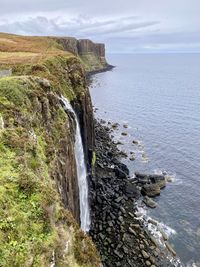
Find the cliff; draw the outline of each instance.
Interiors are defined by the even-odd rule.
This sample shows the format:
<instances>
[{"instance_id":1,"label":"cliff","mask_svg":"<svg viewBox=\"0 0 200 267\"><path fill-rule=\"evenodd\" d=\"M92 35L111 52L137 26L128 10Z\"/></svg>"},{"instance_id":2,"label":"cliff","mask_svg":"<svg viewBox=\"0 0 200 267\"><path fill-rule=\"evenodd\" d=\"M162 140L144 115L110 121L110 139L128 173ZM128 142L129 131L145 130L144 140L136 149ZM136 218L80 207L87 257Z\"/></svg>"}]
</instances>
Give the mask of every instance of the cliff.
<instances>
[{"instance_id":1,"label":"cliff","mask_svg":"<svg viewBox=\"0 0 200 267\"><path fill-rule=\"evenodd\" d=\"M85 63L85 69L79 58L83 61L84 54L89 47L79 46L79 42L72 38L58 39L46 37L24 37L4 34L0 34L0 68L5 74L5 70L11 70L8 77L0 78L0 225L0 252L1 266L59 266L80 267L100 266L99 256L90 238L81 231L79 225L80 219L79 194L74 147L75 137L75 127L73 118L65 112L60 102L60 97L63 96L70 100L79 117L88 169L91 165L94 143L94 132L92 106L85 79L85 71L89 69L89 62ZM95 45L96 49L92 52L99 60L104 51ZM90 70L95 70L93 65Z\"/></svg>"},{"instance_id":2,"label":"cliff","mask_svg":"<svg viewBox=\"0 0 200 267\"><path fill-rule=\"evenodd\" d=\"M54 39L63 46L64 50L72 53L80 58L84 67L87 72L96 72L108 70L112 68L114 66L109 65L106 60L105 49L105 44L97 43L92 42L91 40L85 39L78 40L74 38L68 37L60 38L62 37L58 38Z\"/></svg>"}]
</instances>

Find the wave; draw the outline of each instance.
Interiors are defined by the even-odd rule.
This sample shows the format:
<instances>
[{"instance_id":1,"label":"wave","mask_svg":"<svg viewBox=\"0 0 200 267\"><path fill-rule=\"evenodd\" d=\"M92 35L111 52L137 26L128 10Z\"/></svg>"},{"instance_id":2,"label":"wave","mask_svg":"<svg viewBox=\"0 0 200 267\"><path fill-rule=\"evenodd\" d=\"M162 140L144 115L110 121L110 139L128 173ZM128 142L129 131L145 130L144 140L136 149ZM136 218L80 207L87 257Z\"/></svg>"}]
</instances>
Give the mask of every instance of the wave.
<instances>
[{"instance_id":1,"label":"wave","mask_svg":"<svg viewBox=\"0 0 200 267\"><path fill-rule=\"evenodd\" d=\"M164 223L162 222L157 221L159 220L154 219L148 215L148 209L138 202L137 204L136 202L136 211L135 213L139 221L140 220L141 220L149 233L149 234L155 238L160 248L166 249L165 241L167 241L171 236L176 234L176 231ZM183 267L183 266L179 258L178 257L174 257L169 253L168 252L167 257L173 265L175 267Z\"/></svg>"}]
</instances>

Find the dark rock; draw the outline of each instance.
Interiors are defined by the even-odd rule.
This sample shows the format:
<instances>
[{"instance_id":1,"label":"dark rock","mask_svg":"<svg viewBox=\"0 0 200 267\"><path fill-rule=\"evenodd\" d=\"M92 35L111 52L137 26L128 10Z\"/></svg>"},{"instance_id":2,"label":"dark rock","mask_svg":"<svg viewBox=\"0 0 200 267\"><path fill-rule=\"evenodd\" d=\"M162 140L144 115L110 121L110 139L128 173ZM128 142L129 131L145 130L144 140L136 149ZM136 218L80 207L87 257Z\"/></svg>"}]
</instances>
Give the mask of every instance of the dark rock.
<instances>
[{"instance_id":1,"label":"dark rock","mask_svg":"<svg viewBox=\"0 0 200 267\"><path fill-rule=\"evenodd\" d=\"M123 254L116 250L114 250L114 252L118 257L122 259L123 258Z\"/></svg>"},{"instance_id":2,"label":"dark rock","mask_svg":"<svg viewBox=\"0 0 200 267\"><path fill-rule=\"evenodd\" d=\"M130 181L129 176L129 171L126 165L122 164L119 160L120 156L119 151L115 143L109 139L109 134L104 126L99 125L95 126L96 136L96 151L97 161L100 165L96 164L95 173L95 177L90 179L94 187L92 195L91 214L92 224L90 233L101 255L101 259L104 267L112 267L116 266L131 267L142 267L149 265L149 262L157 266L164 266L173 267L169 264L165 265L166 258L163 265L164 252L157 252L157 257L154 256L154 252L159 244L155 238L149 234L144 225L136 215L133 200L140 196L140 191L149 189L155 193L155 189L160 190L159 184L150 179L150 174L144 174L138 173L135 178ZM147 254L141 253L142 250Z\"/></svg>"},{"instance_id":3,"label":"dark rock","mask_svg":"<svg viewBox=\"0 0 200 267\"><path fill-rule=\"evenodd\" d=\"M128 154L124 151L119 151L118 155L119 153L119 157L120 156L124 158L128 158Z\"/></svg>"},{"instance_id":4,"label":"dark rock","mask_svg":"<svg viewBox=\"0 0 200 267\"><path fill-rule=\"evenodd\" d=\"M117 164L120 169L127 174L128 177L129 174L129 170L127 166L125 164L118 162Z\"/></svg>"},{"instance_id":5,"label":"dark rock","mask_svg":"<svg viewBox=\"0 0 200 267\"><path fill-rule=\"evenodd\" d=\"M124 193L127 197L134 198L136 199L139 198L140 194L140 192L136 186L137 185L130 183L132 182L127 182L125 186Z\"/></svg>"},{"instance_id":6,"label":"dark rock","mask_svg":"<svg viewBox=\"0 0 200 267\"><path fill-rule=\"evenodd\" d=\"M100 122L102 124L106 124L106 121L101 119Z\"/></svg>"},{"instance_id":7,"label":"dark rock","mask_svg":"<svg viewBox=\"0 0 200 267\"><path fill-rule=\"evenodd\" d=\"M160 186L157 184L145 184L142 188L141 192L143 192L141 193L150 197L152 197L160 195Z\"/></svg>"},{"instance_id":8,"label":"dark rock","mask_svg":"<svg viewBox=\"0 0 200 267\"><path fill-rule=\"evenodd\" d=\"M129 158L130 161L134 161L135 160L135 156L134 158L133 156Z\"/></svg>"},{"instance_id":9,"label":"dark rock","mask_svg":"<svg viewBox=\"0 0 200 267\"><path fill-rule=\"evenodd\" d=\"M124 144L120 141L117 141L116 145L122 145Z\"/></svg>"},{"instance_id":10,"label":"dark rock","mask_svg":"<svg viewBox=\"0 0 200 267\"><path fill-rule=\"evenodd\" d=\"M118 123L114 123L113 125L112 123L112 128L115 129L117 129L119 125Z\"/></svg>"},{"instance_id":11,"label":"dark rock","mask_svg":"<svg viewBox=\"0 0 200 267\"><path fill-rule=\"evenodd\" d=\"M138 178L146 179L150 176L148 174L137 172L135 172L135 176Z\"/></svg>"},{"instance_id":12,"label":"dark rock","mask_svg":"<svg viewBox=\"0 0 200 267\"><path fill-rule=\"evenodd\" d=\"M127 174L121 169L117 167L115 167L114 172L115 170L115 175L119 178L123 178L121 179L126 178L127 178Z\"/></svg>"},{"instance_id":13,"label":"dark rock","mask_svg":"<svg viewBox=\"0 0 200 267\"><path fill-rule=\"evenodd\" d=\"M124 214L126 214L126 210L122 207L120 207L121 212Z\"/></svg>"},{"instance_id":14,"label":"dark rock","mask_svg":"<svg viewBox=\"0 0 200 267\"><path fill-rule=\"evenodd\" d=\"M129 253L129 249L127 247L123 246L123 250L125 254L128 254Z\"/></svg>"},{"instance_id":15,"label":"dark rock","mask_svg":"<svg viewBox=\"0 0 200 267\"><path fill-rule=\"evenodd\" d=\"M165 177L164 175L149 175L149 177L152 183L157 184L161 187L159 188L164 188L166 186L166 182Z\"/></svg>"},{"instance_id":16,"label":"dark rock","mask_svg":"<svg viewBox=\"0 0 200 267\"><path fill-rule=\"evenodd\" d=\"M100 232L99 236L103 241L105 238L105 236L101 233Z\"/></svg>"},{"instance_id":17,"label":"dark rock","mask_svg":"<svg viewBox=\"0 0 200 267\"><path fill-rule=\"evenodd\" d=\"M123 197L119 197L114 201L118 203L122 201L123 199Z\"/></svg>"}]
</instances>

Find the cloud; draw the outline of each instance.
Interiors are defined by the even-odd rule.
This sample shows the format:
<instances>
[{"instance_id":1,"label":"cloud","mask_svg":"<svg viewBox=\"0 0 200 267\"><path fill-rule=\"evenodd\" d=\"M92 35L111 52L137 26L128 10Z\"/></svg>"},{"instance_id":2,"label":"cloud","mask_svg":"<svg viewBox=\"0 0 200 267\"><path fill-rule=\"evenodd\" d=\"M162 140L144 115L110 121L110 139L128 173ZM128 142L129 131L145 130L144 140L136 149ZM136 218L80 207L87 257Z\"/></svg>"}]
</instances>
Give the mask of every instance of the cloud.
<instances>
[{"instance_id":1,"label":"cloud","mask_svg":"<svg viewBox=\"0 0 200 267\"><path fill-rule=\"evenodd\" d=\"M117 0L103 0L99 1L89 0L27 0L1 0L0 18L0 31L28 35L46 35L73 36L79 38L90 38L98 42L106 42L109 51L135 51L166 50L168 46L170 51L180 46L180 51L183 47L189 51L197 50L199 46L200 18L199 14L200 4L200 0L170 0L166 1L154 0Z\"/></svg>"},{"instance_id":2,"label":"cloud","mask_svg":"<svg viewBox=\"0 0 200 267\"><path fill-rule=\"evenodd\" d=\"M123 34L127 32L132 32L136 30L153 26L160 23L156 21L140 21L136 16L128 17L120 17L115 19L109 20L98 20L83 16L79 16L71 19L67 19L60 17L50 19L41 15L36 17L30 17L24 20L18 21L9 22L4 20L1 22L0 20L0 31L5 31L5 32L22 34L35 35L60 35L69 36L74 35L79 38L94 37L96 38L100 36L114 36L117 34Z\"/></svg>"}]
</instances>

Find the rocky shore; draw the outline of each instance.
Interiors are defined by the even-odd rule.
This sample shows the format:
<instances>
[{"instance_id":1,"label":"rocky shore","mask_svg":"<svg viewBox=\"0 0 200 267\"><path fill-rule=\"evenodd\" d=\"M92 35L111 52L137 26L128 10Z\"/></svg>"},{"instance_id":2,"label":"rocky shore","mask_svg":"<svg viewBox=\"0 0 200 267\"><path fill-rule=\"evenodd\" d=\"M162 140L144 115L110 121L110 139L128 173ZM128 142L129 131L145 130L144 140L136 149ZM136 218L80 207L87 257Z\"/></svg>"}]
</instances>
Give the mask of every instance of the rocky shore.
<instances>
[{"instance_id":1,"label":"rocky shore","mask_svg":"<svg viewBox=\"0 0 200 267\"><path fill-rule=\"evenodd\" d=\"M136 203L144 195L143 201L149 206L153 208L155 204L151 197L160 194L160 189L164 187L166 183L164 175L151 175L136 173L134 178L130 178L128 167L120 162L120 153L116 143L110 138L110 128L103 126L97 121L95 121L96 149L96 163L92 171L93 174L90 180L90 190L92 215L92 222L90 234L100 253L103 266L107 267L152 266L150 267L161 266L178 266L171 262L176 253L167 241L167 237L163 234L163 244L161 245L149 232L143 220L141 220L137 210Z\"/></svg>"},{"instance_id":2,"label":"rocky shore","mask_svg":"<svg viewBox=\"0 0 200 267\"><path fill-rule=\"evenodd\" d=\"M93 76L94 75L96 74L105 72L110 71L115 68L115 66L108 64L106 64L103 68L99 70L95 70L86 72L86 80L87 78L89 85L92 81L91 80Z\"/></svg>"}]
</instances>

